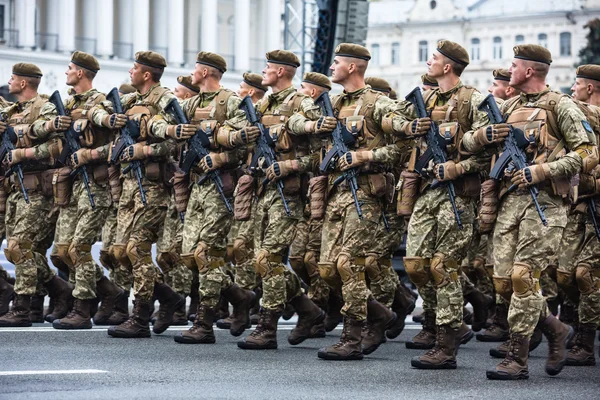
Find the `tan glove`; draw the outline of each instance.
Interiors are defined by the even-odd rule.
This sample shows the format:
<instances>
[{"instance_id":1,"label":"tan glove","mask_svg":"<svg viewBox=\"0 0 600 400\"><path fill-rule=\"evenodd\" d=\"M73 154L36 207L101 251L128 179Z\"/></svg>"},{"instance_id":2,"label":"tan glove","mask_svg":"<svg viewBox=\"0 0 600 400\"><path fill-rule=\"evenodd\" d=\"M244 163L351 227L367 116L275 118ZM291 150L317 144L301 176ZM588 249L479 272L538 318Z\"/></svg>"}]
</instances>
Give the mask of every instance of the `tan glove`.
<instances>
[{"instance_id":1,"label":"tan glove","mask_svg":"<svg viewBox=\"0 0 600 400\"><path fill-rule=\"evenodd\" d=\"M67 130L71 126L72 118L69 116L58 116L46 122L45 127L48 132L59 132Z\"/></svg>"},{"instance_id":2,"label":"tan glove","mask_svg":"<svg viewBox=\"0 0 600 400\"><path fill-rule=\"evenodd\" d=\"M204 172L208 172L213 170L218 169L225 165L229 162L229 158L228 153L222 152L224 153L215 153L211 152L200 161L198 165Z\"/></svg>"},{"instance_id":3,"label":"tan glove","mask_svg":"<svg viewBox=\"0 0 600 400\"><path fill-rule=\"evenodd\" d=\"M151 155L151 147L147 146L142 143L136 143L133 145L129 146L122 151L121 157L121 161L128 162L128 161L141 160L146 158Z\"/></svg>"},{"instance_id":4,"label":"tan glove","mask_svg":"<svg viewBox=\"0 0 600 400\"><path fill-rule=\"evenodd\" d=\"M127 120L127 116L123 114L118 114L114 113L116 114L112 114L104 116L101 123L104 127L111 129L119 129L126 125Z\"/></svg>"},{"instance_id":5,"label":"tan glove","mask_svg":"<svg viewBox=\"0 0 600 400\"><path fill-rule=\"evenodd\" d=\"M404 127L404 133L408 136L423 136L428 132L431 127L432 123L431 118L427 117L423 117L425 118L420 118L416 119L411 122L407 123Z\"/></svg>"},{"instance_id":6,"label":"tan glove","mask_svg":"<svg viewBox=\"0 0 600 400\"><path fill-rule=\"evenodd\" d=\"M268 180L273 181L281 179L295 172L299 172L299 165L298 160L284 160L286 161L277 162L273 163L266 171L266 175Z\"/></svg>"},{"instance_id":7,"label":"tan glove","mask_svg":"<svg viewBox=\"0 0 600 400\"><path fill-rule=\"evenodd\" d=\"M8 124L4 121L0 121L0 134L2 134L7 130Z\"/></svg>"},{"instance_id":8,"label":"tan glove","mask_svg":"<svg viewBox=\"0 0 600 400\"><path fill-rule=\"evenodd\" d=\"M242 145L256 141L260 134L259 128L254 126L248 126L236 131L231 133L231 142L233 146L237 146Z\"/></svg>"},{"instance_id":9,"label":"tan glove","mask_svg":"<svg viewBox=\"0 0 600 400\"><path fill-rule=\"evenodd\" d=\"M514 173L511 179L512 184L517 186L520 188L524 188L528 186L534 185L544 181L551 177L550 170L548 164L544 163L545 164L532 165L517 171Z\"/></svg>"},{"instance_id":10,"label":"tan glove","mask_svg":"<svg viewBox=\"0 0 600 400\"><path fill-rule=\"evenodd\" d=\"M181 124L179 125L169 125L166 132L168 136L177 140L186 140L193 136L197 132L198 127L193 125L187 124Z\"/></svg>"},{"instance_id":11,"label":"tan glove","mask_svg":"<svg viewBox=\"0 0 600 400\"><path fill-rule=\"evenodd\" d=\"M353 151L347 152L344 156L339 158L338 163L338 167L343 171L352 168L357 167L365 163L369 162L373 160L373 151L369 150L362 150L360 151Z\"/></svg>"},{"instance_id":12,"label":"tan glove","mask_svg":"<svg viewBox=\"0 0 600 400\"><path fill-rule=\"evenodd\" d=\"M9 167L20 163L30 158L30 155L26 154L28 149L18 148L20 149L14 149L8 152L5 157L3 163Z\"/></svg>"},{"instance_id":13,"label":"tan glove","mask_svg":"<svg viewBox=\"0 0 600 400\"><path fill-rule=\"evenodd\" d=\"M476 131L473 135L473 139L478 145L482 146L486 146L495 143L499 143L503 142L508 135L510 131L510 126L507 124L501 123L503 124L496 124L481 128Z\"/></svg>"},{"instance_id":14,"label":"tan glove","mask_svg":"<svg viewBox=\"0 0 600 400\"><path fill-rule=\"evenodd\" d=\"M81 148L72 154L70 158L71 165L76 168L82 165L85 165L94 160L93 149Z\"/></svg>"},{"instance_id":15,"label":"tan glove","mask_svg":"<svg viewBox=\"0 0 600 400\"><path fill-rule=\"evenodd\" d=\"M450 161L434 166L434 171L436 178L440 181L446 181L453 180L459 177L464 174L464 169L460 163L456 163L453 161Z\"/></svg>"},{"instance_id":16,"label":"tan glove","mask_svg":"<svg viewBox=\"0 0 600 400\"><path fill-rule=\"evenodd\" d=\"M327 116L322 116L316 121L310 121L306 123L305 130L308 133L320 134L329 133L333 131L336 127L338 122L336 118Z\"/></svg>"}]
</instances>

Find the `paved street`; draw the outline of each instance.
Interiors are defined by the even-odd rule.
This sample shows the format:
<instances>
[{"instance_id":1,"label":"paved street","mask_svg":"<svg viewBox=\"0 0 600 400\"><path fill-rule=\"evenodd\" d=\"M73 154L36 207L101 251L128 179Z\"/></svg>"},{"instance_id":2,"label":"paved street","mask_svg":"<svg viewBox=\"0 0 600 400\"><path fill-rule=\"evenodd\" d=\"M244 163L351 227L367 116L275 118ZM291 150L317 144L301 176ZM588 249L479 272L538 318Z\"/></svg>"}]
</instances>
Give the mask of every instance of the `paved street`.
<instances>
[{"instance_id":1,"label":"paved street","mask_svg":"<svg viewBox=\"0 0 600 400\"><path fill-rule=\"evenodd\" d=\"M568 367L558 376L553 378L546 375L543 368L547 347L545 341L532 355L530 365L530 380L517 382L493 382L485 379L485 369L496 364L486 353L491 345L472 341L462 348L458 355L459 369L452 371L421 371L410 368L410 358L420 352L404 348L404 341L416 333L417 325L411 323L399 338L386 344L361 362L329 362L317 359L316 353L319 348L335 341L341 332L341 326L323 339L313 339L293 348L286 340L292 325L288 323L280 323L278 351L245 351L237 348L236 341L227 331L216 330L217 345L184 345L175 343L172 338L182 327L173 328L161 335L155 335L150 339L116 339L108 336L105 329L95 328L91 331L55 331L47 324L36 324L31 328L1 328L0 336L3 351L0 366L0 399L138 399L171 398L234 399L403 399L451 399L455 398L518 399L596 399L600 390L600 367Z\"/></svg>"}]
</instances>

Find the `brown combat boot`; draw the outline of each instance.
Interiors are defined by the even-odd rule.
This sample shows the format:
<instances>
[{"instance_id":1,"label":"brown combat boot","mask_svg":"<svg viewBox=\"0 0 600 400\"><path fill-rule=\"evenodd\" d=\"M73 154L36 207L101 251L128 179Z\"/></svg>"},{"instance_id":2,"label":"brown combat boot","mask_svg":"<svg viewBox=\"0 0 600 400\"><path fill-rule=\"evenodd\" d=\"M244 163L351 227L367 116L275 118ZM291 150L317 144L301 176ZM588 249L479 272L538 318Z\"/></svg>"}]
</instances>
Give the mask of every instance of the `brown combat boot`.
<instances>
[{"instance_id":1,"label":"brown combat boot","mask_svg":"<svg viewBox=\"0 0 600 400\"><path fill-rule=\"evenodd\" d=\"M291 303L287 302L282 313L282 318L287 321L288 320L289 320L295 315L296 311Z\"/></svg>"},{"instance_id":2,"label":"brown combat boot","mask_svg":"<svg viewBox=\"0 0 600 400\"><path fill-rule=\"evenodd\" d=\"M339 343L323 348L318 351L318 357L327 360L363 360L363 355L361 343L361 333L364 322L349 317L345 317L343 323L343 327Z\"/></svg>"},{"instance_id":3,"label":"brown combat boot","mask_svg":"<svg viewBox=\"0 0 600 400\"><path fill-rule=\"evenodd\" d=\"M320 324L315 324L311 329L310 333L309 338L322 338L326 337L326 332L324 323L318 323Z\"/></svg>"},{"instance_id":4,"label":"brown combat boot","mask_svg":"<svg viewBox=\"0 0 600 400\"><path fill-rule=\"evenodd\" d=\"M487 378L491 380L512 380L529 379L527 363L529 350L529 340L523 336L518 334L511 334L509 348L503 361L501 362L493 369L485 371Z\"/></svg>"},{"instance_id":5,"label":"brown combat boot","mask_svg":"<svg viewBox=\"0 0 600 400\"><path fill-rule=\"evenodd\" d=\"M576 342L568 353L567 358L566 365L573 366L592 366L596 364L594 351L595 333L596 332L595 325L591 324L581 324L580 323Z\"/></svg>"},{"instance_id":6,"label":"brown combat boot","mask_svg":"<svg viewBox=\"0 0 600 400\"><path fill-rule=\"evenodd\" d=\"M327 305L327 309L326 316L324 322L324 327L326 332L331 332L343 321L343 317L341 313L341 310L344 304L343 300L339 294L335 293L335 290L330 290L329 300Z\"/></svg>"},{"instance_id":7,"label":"brown combat boot","mask_svg":"<svg viewBox=\"0 0 600 400\"><path fill-rule=\"evenodd\" d=\"M397 315L392 311L374 299L370 299L367 303L367 316L366 331L365 335L362 339L363 354L366 355L373 353L386 340L385 335L386 330L391 328L397 322Z\"/></svg>"},{"instance_id":8,"label":"brown combat boot","mask_svg":"<svg viewBox=\"0 0 600 400\"><path fill-rule=\"evenodd\" d=\"M85 300L75 299L73 308L64 318L55 320L52 325L54 329L68 330L73 329L91 329L92 327L90 311L91 300Z\"/></svg>"},{"instance_id":9,"label":"brown combat boot","mask_svg":"<svg viewBox=\"0 0 600 400\"><path fill-rule=\"evenodd\" d=\"M313 327L318 324L322 324L325 318L325 312L319 307L303 293L290 301L298 314L298 320L296 326L293 328L288 337L288 342L292 345L297 345L309 338Z\"/></svg>"},{"instance_id":10,"label":"brown combat boot","mask_svg":"<svg viewBox=\"0 0 600 400\"><path fill-rule=\"evenodd\" d=\"M30 306L31 298L30 296L22 295L15 294L13 301L12 309L2 316L0 318L0 327L28 327L33 326L29 316L30 312Z\"/></svg>"},{"instance_id":11,"label":"brown combat boot","mask_svg":"<svg viewBox=\"0 0 600 400\"><path fill-rule=\"evenodd\" d=\"M56 302L54 298L50 298L48 307L45 309L44 314L44 320L47 321L48 321L49 317L48 316L53 313L55 302ZM53 322L52 320L51 322Z\"/></svg>"},{"instance_id":12,"label":"brown combat boot","mask_svg":"<svg viewBox=\"0 0 600 400\"><path fill-rule=\"evenodd\" d=\"M179 307L176 309L173 315L173 322L170 324L173 326L187 326L188 322L185 301L185 296L181 295L184 299L184 303Z\"/></svg>"},{"instance_id":13,"label":"brown combat boot","mask_svg":"<svg viewBox=\"0 0 600 400\"><path fill-rule=\"evenodd\" d=\"M463 321L461 325L458 329L457 334L457 341L456 346L457 350L460 345L462 345L467 344L474 336L475 335L472 329L464 322Z\"/></svg>"},{"instance_id":14,"label":"brown combat boot","mask_svg":"<svg viewBox=\"0 0 600 400\"><path fill-rule=\"evenodd\" d=\"M230 314L229 309L229 302L222 294L216 308L216 318L221 319L227 318Z\"/></svg>"},{"instance_id":15,"label":"brown combat boot","mask_svg":"<svg viewBox=\"0 0 600 400\"><path fill-rule=\"evenodd\" d=\"M187 317L189 321L193 322L195 319L195 314L198 308L199 302L199 282L198 271L194 269L193 273L193 277L190 295L190 304L188 310Z\"/></svg>"},{"instance_id":16,"label":"brown combat boot","mask_svg":"<svg viewBox=\"0 0 600 400\"><path fill-rule=\"evenodd\" d=\"M124 295L124 291L103 275L100 280L96 284L98 297L102 297L102 301L99 308L93 316L93 321L95 325L108 325L108 321L114 310L118 298Z\"/></svg>"},{"instance_id":17,"label":"brown combat boot","mask_svg":"<svg viewBox=\"0 0 600 400\"><path fill-rule=\"evenodd\" d=\"M44 310L44 303L45 295L35 295L31 297L30 310L30 314L29 316L32 323L44 323L44 318L43 314Z\"/></svg>"},{"instance_id":18,"label":"brown combat boot","mask_svg":"<svg viewBox=\"0 0 600 400\"><path fill-rule=\"evenodd\" d=\"M151 336L149 327L150 317L150 301L145 301L137 297L134 301L134 305L132 315L123 323L117 326L112 326L108 328L108 335L119 338L146 338Z\"/></svg>"},{"instance_id":19,"label":"brown combat boot","mask_svg":"<svg viewBox=\"0 0 600 400\"><path fill-rule=\"evenodd\" d=\"M415 299L411 296L406 296L401 289L402 284L395 289L393 302L391 306L392 311L396 313L397 317L396 323L391 328L386 331L386 338L393 339L399 336L402 332L404 330L406 317L414 310L416 303Z\"/></svg>"},{"instance_id":20,"label":"brown combat boot","mask_svg":"<svg viewBox=\"0 0 600 400\"><path fill-rule=\"evenodd\" d=\"M458 329L453 329L448 325L439 325L437 327L436 342L434 347L421 356L413 357L411 361L412 366L419 369L456 369L456 345L459 340L457 337Z\"/></svg>"},{"instance_id":21,"label":"brown combat boot","mask_svg":"<svg viewBox=\"0 0 600 400\"><path fill-rule=\"evenodd\" d=\"M501 303L496 305L496 308L494 318L492 325L482 332L477 334L476 339L483 342L503 342L509 340L509 330L507 318L508 316L508 309L507 304Z\"/></svg>"},{"instance_id":22,"label":"brown combat boot","mask_svg":"<svg viewBox=\"0 0 600 400\"><path fill-rule=\"evenodd\" d=\"M260 317L259 315L260 313L260 300L262 297L262 287L259 286L253 290L256 296L255 299L253 307L250 310L250 321L251 325L257 325Z\"/></svg>"},{"instance_id":23,"label":"brown combat boot","mask_svg":"<svg viewBox=\"0 0 600 400\"><path fill-rule=\"evenodd\" d=\"M486 324L488 313L488 309L493 300L490 296L486 295L474 287L470 287L467 293L464 294L464 298L470 303L473 309L473 318L471 329L476 332L477 332L484 328Z\"/></svg>"},{"instance_id":24,"label":"brown combat boot","mask_svg":"<svg viewBox=\"0 0 600 400\"><path fill-rule=\"evenodd\" d=\"M9 310L9 304L14 296L14 290L13 285L1 278L0 279L0 316L6 314Z\"/></svg>"},{"instance_id":25,"label":"brown combat boot","mask_svg":"<svg viewBox=\"0 0 600 400\"><path fill-rule=\"evenodd\" d=\"M418 314L414 314L412 317L413 322L423 324L424 318L424 312L422 312Z\"/></svg>"},{"instance_id":26,"label":"brown combat boot","mask_svg":"<svg viewBox=\"0 0 600 400\"><path fill-rule=\"evenodd\" d=\"M260 319L258 324L254 331L248 336L237 343L238 347L245 349L252 349L256 350L273 349L277 349L277 324L283 310L268 310L261 307L260 315Z\"/></svg>"},{"instance_id":27,"label":"brown combat boot","mask_svg":"<svg viewBox=\"0 0 600 400\"><path fill-rule=\"evenodd\" d=\"M566 347L567 343L572 337L574 335L574 331L572 327L561 322L557 318L550 314L544 321L540 321L538 325L544 335L547 339L549 352L545 368L547 374L553 376L560 373L566 363L567 355L567 351Z\"/></svg>"},{"instance_id":28,"label":"brown combat boot","mask_svg":"<svg viewBox=\"0 0 600 400\"><path fill-rule=\"evenodd\" d=\"M160 283L156 282L154 287L154 291L160 303L157 319L153 324L153 332L156 334L160 334L167 330L167 329L171 324L173 320L173 316L176 309L185 306L185 299L180 295L173 291L170 286L164 283Z\"/></svg>"},{"instance_id":29,"label":"brown combat boot","mask_svg":"<svg viewBox=\"0 0 600 400\"><path fill-rule=\"evenodd\" d=\"M115 303L114 310L107 322L110 325L119 325L129 319L129 292L124 291L123 295L118 297Z\"/></svg>"},{"instance_id":30,"label":"brown combat boot","mask_svg":"<svg viewBox=\"0 0 600 400\"><path fill-rule=\"evenodd\" d=\"M243 289L234 283L228 288L222 292L222 296L225 300L225 303L231 303L233 306L233 310L231 314L231 323L229 327L230 334L234 336L239 336L247 329L251 327L249 313L251 308L255 301L256 296L254 292L249 290ZM217 320L217 328L226 329L225 327L219 326L219 322Z\"/></svg>"},{"instance_id":31,"label":"brown combat boot","mask_svg":"<svg viewBox=\"0 0 600 400\"><path fill-rule=\"evenodd\" d=\"M406 342L406 348L411 349L420 349L425 350L434 348L436 337L435 318L436 320L435 312L431 311L424 311L423 314L423 326L420 332L416 335L410 340Z\"/></svg>"},{"instance_id":32,"label":"brown combat boot","mask_svg":"<svg viewBox=\"0 0 600 400\"><path fill-rule=\"evenodd\" d=\"M46 316L46 321L52 323L54 320L64 318L68 313L74 300L72 294L74 287L73 285L55 275L53 278L44 285L48 291L50 297L55 299L53 312Z\"/></svg>"},{"instance_id":33,"label":"brown combat boot","mask_svg":"<svg viewBox=\"0 0 600 400\"><path fill-rule=\"evenodd\" d=\"M505 358L507 353L510 346L510 340L507 340L499 345L498 347L490 349L489 352L490 356L501 359ZM537 348L542 341L543 335L540 329L536 327L530 340L529 341L529 352L531 352Z\"/></svg>"},{"instance_id":34,"label":"brown combat boot","mask_svg":"<svg viewBox=\"0 0 600 400\"><path fill-rule=\"evenodd\" d=\"M189 330L182 332L173 337L175 342L186 344L212 344L216 341L213 329L213 323L215 316L215 309L200 304L195 314L196 316L193 325Z\"/></svg>"}]
</instances>

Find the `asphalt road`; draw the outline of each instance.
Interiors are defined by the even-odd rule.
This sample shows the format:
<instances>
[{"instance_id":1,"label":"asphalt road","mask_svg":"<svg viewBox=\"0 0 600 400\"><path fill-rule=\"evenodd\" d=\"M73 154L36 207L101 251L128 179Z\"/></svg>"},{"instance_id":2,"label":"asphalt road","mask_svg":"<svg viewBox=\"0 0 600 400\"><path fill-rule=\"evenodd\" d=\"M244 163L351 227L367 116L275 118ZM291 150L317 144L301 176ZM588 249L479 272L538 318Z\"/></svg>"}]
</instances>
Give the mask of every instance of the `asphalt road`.
<instances>
[{"instance_id":1,"label":"asphalt road","mask_svg":"<svg viewBox=\"0 0 600 400\"><path fill-rule=\"evenodd\" d=\"M374 353L362 361L346 362L323 361L316 357L317 350L336 341L341 331L339 327L323 339L311 339L298 346L290 346L286 340L292 325L280 322L278 350L260 351L247 351L237 348L235 339L226 331L216 330L217 343L213 345L186 345L175 343L172 337L183 328L177 327L148 339L118 339L109 337L104 329L96 328L90 331L55 331L47 323L28 328L0 328L0 399L156 399L346 399L452 399L456 398L515 399L596 399L600 392L600 367L566 367L558 377L549 377L543 372L547 347L545 342L533 352L530 361L530 380L515 382L493 382L485 379L485 369L494 366L497 361L488 356L489 344L472 341L461 348L458 357L459 369L447 371L422 371L411 368L410 359L421 351L406 349L403 342L416 333L417 326L410 323L400 337L383 345Z\"/></svg>"}]
</instances>

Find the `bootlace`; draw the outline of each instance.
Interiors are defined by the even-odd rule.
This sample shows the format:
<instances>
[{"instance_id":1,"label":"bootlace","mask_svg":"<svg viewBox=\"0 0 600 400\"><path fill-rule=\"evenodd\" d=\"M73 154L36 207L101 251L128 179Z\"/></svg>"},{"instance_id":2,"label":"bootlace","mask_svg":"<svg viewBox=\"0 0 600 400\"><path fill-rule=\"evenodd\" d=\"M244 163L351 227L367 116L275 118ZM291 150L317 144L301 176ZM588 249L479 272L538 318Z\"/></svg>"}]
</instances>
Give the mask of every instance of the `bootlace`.
<instances>
[{"instance_id":1,"label":"bootlace","mask_svg":"<svg viewBox=\"0 0 600 400\"><path fill-rule=\"evenodd\" d=\"M505 367L512 363L516 359L515 354L519 352L519 347L521 343L513 341L510 341L509 347L505 357L501 363L499 364Z\"/></svg>"}]
</instances>

